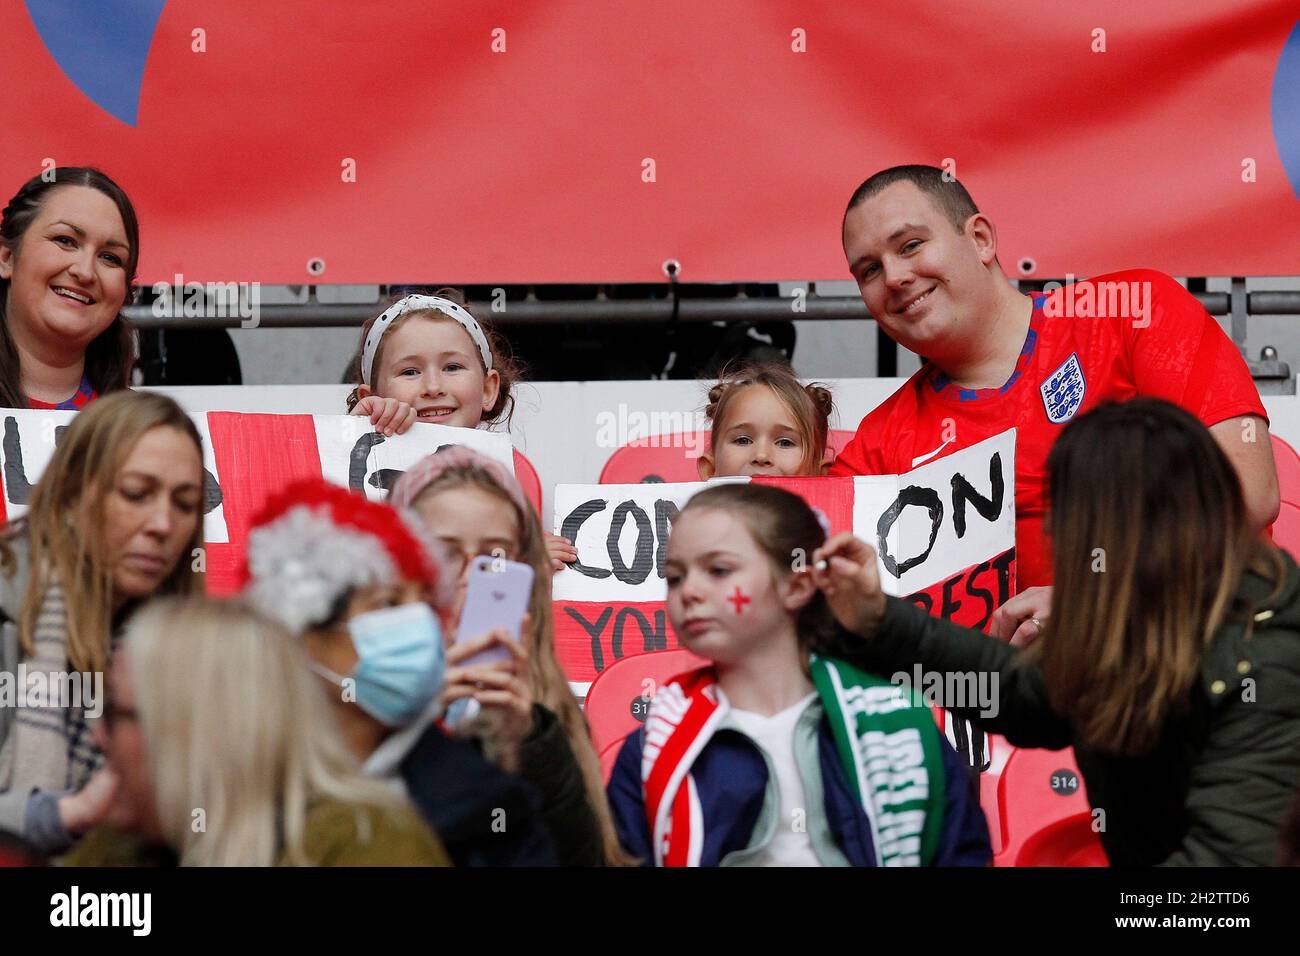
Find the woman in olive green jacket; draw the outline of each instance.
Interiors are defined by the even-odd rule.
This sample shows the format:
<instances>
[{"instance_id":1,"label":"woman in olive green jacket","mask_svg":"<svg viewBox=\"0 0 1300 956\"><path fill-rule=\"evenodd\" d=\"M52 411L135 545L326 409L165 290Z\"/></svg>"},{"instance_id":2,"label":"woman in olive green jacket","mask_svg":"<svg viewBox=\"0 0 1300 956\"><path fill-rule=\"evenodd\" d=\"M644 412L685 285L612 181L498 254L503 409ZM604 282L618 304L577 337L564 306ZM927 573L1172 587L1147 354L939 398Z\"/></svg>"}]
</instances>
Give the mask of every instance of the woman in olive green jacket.
<instances>
[{"instance_id":1,"label":"woman in olive green jacket","mask_svg":"<svg viewBox=\"0 0 1300 956\"><path fill-rule=\"evenodd\" d=\"M926 616L917 606L882 594L874 550L850 535L838 535L817 554L814 575L843 626L865 640L846 637L837 655L886 675L913 670L995 676L997 696L995 715L982 718L979 706L953 708L956 714L1020 747L1074 748L1091 804L1105 823L1099 834L1112 865L1273 865L1279 860L1279 830L1300 778L1300 571L1290 556L1253 535L1246 520L1241 489L1231 464L1203 424L1175 406L1150 398L1089 411L1063 430L1048 459L1054 570L1053 614L1036 643L1022 651L972 630Z\"/></svg>"}]
</instances>

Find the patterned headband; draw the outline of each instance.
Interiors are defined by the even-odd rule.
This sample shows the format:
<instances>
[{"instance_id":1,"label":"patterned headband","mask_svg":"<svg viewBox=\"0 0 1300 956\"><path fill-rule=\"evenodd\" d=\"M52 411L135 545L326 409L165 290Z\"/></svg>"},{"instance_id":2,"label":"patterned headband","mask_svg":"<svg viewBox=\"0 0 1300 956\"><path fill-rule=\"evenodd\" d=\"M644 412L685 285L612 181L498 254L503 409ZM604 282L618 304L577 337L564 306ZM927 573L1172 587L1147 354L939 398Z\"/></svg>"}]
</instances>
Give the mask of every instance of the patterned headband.
<instances>
[{"instance_id":1,"label":"patterned headband","mask_svg":"<svg viewBox=\"0 0 1300 956\"><path fill-rule=\"evenodd\" d=\"M440 450L425 457L410 468L400 477L387 499L389 505L400 510L412 507L413 501L432 483L446 471L453 468L473 467L487 473L498 486L502 488L521 511L526 514L531 507L516 477L500 462L464 446L445 446Z\"/></svg>"},{"instance_id":2,"label":"patterned headband","mask_svg":"<svg viewBox=\"0 0 1300 956\"><path fill-rule=\"evenodd\" d=\"M412 294L407 296L387 309L376 319L366 337L362 352L362 382L368 386L372 385L373 363L379 345L386 331L396 319L412 311L425 310L436 310L451 318L463 327L477 346L486 370L492 370L492 356L486 337L479 324L467 310L454 302L444 297Z\"/></svg>"}]
</instances>

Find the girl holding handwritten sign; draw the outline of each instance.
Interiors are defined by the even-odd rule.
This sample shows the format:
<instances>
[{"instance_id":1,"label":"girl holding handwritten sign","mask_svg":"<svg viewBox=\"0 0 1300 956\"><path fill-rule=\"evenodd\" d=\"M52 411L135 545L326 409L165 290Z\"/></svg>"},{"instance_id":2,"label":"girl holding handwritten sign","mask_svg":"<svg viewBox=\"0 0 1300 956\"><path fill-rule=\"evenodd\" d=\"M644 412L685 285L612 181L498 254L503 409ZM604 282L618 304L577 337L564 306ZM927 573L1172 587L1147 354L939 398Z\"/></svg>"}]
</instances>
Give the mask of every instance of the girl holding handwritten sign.
<instances>
[{"instance_id":1,"label":"girl holding handwritten sign","mask_svg":"<svg viewBox=\"0 0 1300 956\"><path fill-rule=\"evenodd\" d=\"M356 374L357 387L348 397L349 414L368 416L376 429L388 435L405 433L416 421L471 428L508 421L513 408L512 389L522 375L502 337L472 315L455 289L440 289L436 295L408 295L363 325L361 348Z\"/></svg>"}]
</instances>

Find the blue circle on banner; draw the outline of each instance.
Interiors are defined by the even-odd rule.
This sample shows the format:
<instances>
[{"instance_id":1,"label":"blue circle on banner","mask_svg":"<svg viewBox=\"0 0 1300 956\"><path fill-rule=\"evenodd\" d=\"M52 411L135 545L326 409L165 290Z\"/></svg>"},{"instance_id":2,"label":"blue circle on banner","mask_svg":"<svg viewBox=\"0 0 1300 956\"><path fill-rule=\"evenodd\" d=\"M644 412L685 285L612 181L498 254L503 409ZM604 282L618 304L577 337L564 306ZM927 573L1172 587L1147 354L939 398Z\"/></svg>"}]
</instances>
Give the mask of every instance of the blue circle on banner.
<instances>
[{"instance_id":1,"label":"blue circle on banner","mask_svg":"<svg viewBox=\"0 0 1300 956\"><path fill-rule=\"evenodd\" d=\"M102 109L129 126L136 126L143 75L150 47L166 0L25 0L25 5L32 22L44 45L63 73L80 91Z\"/></svg>"},{"instance_id":2,"label":"blue circle on banner","mask_svg":"<svg viewBox=\"0 0 1300 956\"><path fill-rule=\"evenodd\" d=\"M1300 200L1300 21L1297 21L1283 48L1274 77L1271 104L1272 121L1275 143L1285 171L1296 197Z\"/></svg>"}]
</instances>

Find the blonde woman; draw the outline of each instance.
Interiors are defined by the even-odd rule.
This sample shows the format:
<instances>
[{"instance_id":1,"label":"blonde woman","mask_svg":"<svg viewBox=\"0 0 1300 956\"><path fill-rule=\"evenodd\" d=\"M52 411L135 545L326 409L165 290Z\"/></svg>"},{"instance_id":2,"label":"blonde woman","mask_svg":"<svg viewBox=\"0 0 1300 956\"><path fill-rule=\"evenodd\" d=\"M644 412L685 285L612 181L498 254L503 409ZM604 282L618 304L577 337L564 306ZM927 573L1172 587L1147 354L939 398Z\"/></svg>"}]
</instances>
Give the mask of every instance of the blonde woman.
<instances>
[{"instance_id":1,"label":"blonde woman","mask_svg":"<svg viewBox=\"0 0 1300 956\"><path fill-rule=\"evenodd\" d=\"M447 705L471 697L479 703L483 719L476 722L485 739L487 753L539 789L545 822L561 865L615 865L630 862L619 843L605 795L601 771L587 724L555 656L551 604L550 560L539 521L516 480L500 464L458 445L424 458L398 481L389 500L395 507L413 509L450 554L451 569L458 577L452 617L458 621L465 597L467 568L473 555L496 555L532 566L535 576L522 644L495 635L464 635L447 649L448 668L441 700ZM460 664L496 641L509 648L510 661L474 666Z\"/></svg>"},{"instance_id":2,"label":"blonde woman","mask_svg":"<svg viewBox=\"0 0 1300 956\"><path fill-rule=\"evenodd\" d=\"M441 845L400 796L383 784L365 778L343 742L298 644L278 625L238 603L196 598L155 600L133 618L111 673L109 703L96 731L112 772L120 778L119 794L106 826L93 830L65 862L74 865L129 865L150 862L243 866L294 865L447 865Z\"/></svg>"},{"instance_id":3,"label":"blonde woman","mask_svg":"<svg viewBox=\"0 0 1300 956\"><path fill-rule=\"evenodd\" d=\"M101 398L77 416L62 437L31 497L26 517L6 528L0 543L0 672L45 673L52 682L71 672L85 675L82 685L88 695L107 668L120 624L139 601L156 594L183 594L202 589L202 576L193 557L202 546L203 480L201 439L191 420L174 401L161 395L123 391ZM28 700L24 707L0 708L0 828L18 833L45 852L59 852L98 820L112 794L107 777L93 775L102 758L91 737L84 718L103 704L84 697L80 700Z\"/></svg>"}]
</instances>

